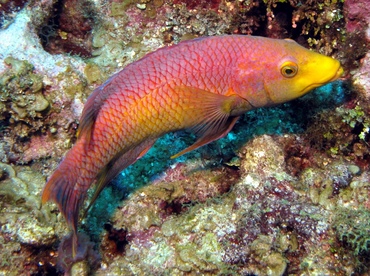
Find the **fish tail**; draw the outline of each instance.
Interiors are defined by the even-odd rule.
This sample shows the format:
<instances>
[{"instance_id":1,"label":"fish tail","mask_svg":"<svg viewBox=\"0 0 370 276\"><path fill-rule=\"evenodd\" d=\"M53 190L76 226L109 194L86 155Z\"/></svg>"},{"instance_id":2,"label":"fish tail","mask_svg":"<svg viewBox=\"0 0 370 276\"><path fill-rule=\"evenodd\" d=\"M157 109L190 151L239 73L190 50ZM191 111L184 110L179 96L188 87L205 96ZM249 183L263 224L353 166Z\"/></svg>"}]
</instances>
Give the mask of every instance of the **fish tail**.
<instances>
[{"instance_id":1,"label":"fish tail","mask_svg":"<svg viewBox=\"0 0 370 276\"><path fill-rule=\"evenodd\" d=\"M42 203L49 201L55 202L69 225L73 232L72 244L73 252L76 253L78 241L77 240L77 231L79 212L82 203L85 197L87 187L82 186L79 182L81 179L81 166L83 159L84 143L77 143L68 153L65 158L56 170L48 180L43 190L42 197Z\"/></svg>"}]
</instances>

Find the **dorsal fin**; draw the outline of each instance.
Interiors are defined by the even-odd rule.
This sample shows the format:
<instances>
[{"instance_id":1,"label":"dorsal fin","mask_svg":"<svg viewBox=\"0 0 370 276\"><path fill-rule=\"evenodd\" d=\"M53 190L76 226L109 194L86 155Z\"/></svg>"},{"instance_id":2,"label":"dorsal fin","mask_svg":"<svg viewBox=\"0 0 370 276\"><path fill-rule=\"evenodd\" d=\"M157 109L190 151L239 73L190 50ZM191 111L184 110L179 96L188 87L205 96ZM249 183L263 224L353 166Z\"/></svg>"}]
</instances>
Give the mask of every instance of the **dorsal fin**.
<instances>
[{"instance_id":1,"label":"dorsal fin","mask_svg":"<svg viewBox=\"0 0 370 276\"><path fill-rule=\"evenodd\" d=\"M114 75L102 85L95 89L88 98L85 104L80 120L79 124L79 128L77 134L79 140L83 135L85 139L85 145L89 145L91 138L95 121L102 107L106 100L117 88L112 85L111 81L113 80L115 75Z\"/></svg>"}]
</instances>

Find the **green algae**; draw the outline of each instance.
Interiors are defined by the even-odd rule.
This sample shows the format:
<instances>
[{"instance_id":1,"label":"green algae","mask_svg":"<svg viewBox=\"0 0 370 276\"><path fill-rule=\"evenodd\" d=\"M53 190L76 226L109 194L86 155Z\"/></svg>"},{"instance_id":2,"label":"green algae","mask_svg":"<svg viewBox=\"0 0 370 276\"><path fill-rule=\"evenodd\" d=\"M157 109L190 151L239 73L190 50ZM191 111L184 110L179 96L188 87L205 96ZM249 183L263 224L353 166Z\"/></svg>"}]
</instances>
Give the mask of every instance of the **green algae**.
<instances>
[{"instance_id":1,"label":"green algae","mask_svg":"<svg viewBox=\"0 0 370 276\"><path fill-rule=\"evenodd\" d=\"M166 240L164 240L158 239L157 243L153 244L153 246L149 249L143 262L150 265L150 266L157 267L162 267L175 253L173 247L168 244Z\"/></svg>"},{"instance_id":2,"label":"green algae","mask_svg":"<svg viewBox=\"0 0 370 276\"><path fill-rule=\"evenodd\" d=\"M334 210L336 207L338 198L333 196L335 186L339 187L344 190L349 184L352 178L355 174L352 172L359 172L356 170L352 170L355 165L342 161L337 161L327 165L325 169L311 168L304 170L301 175L300 179L301 179L300 183L303 184L302 188L303 188L314 204L319 204L327 210Z\"/></svg>"},{"instance_id":3,"label":"green algae","mask_svg":"<svg viewBox=\"0 0 370 276\"><path fill-rule=\"evenodd\" d=\"M2 236L0 234L0 275L9 275L9 271L15 272L14 273L14 275L21 275L23 270L22 264L23 264L25 257L20 255L20 257L18 254L21 250L21 243L20 243L16 241L7 240Z\"/></svg>"},{"instance_id":4,"label":"green algae","mask_svg":"<svg viewBox=\"0 0 370 276\"><path fill-rule=\"evenodd\" d=\"M0 163L0 169L3 173L0 183L0 275L13 275L8 273L13 271L15 276L25 274L24 265L34 262L34 258L30 256L34 253L36 249L39 254L40 248L50 247L56 240L56 236L66 232L66 228L64 222L56 217L55 209L51 209L45 206L41 209L41 200L40 196L41 188L45 182L45 178L38 172L26 167L17 167L2 163ZM40 260L40 265L45 260Z\"/></svg>"},{"instance_id":5,"label":"green algae","mask_svg":"<svg viewBox=\"0 0 370 276\"><path fill-rule=\"evenodd\" d=\"M145 16L151 19L155 19L158 14L156 10L164 4L164 0L124 0L119 3L115 2L112 3L111 8L111 15L114 17L124 16L128 8L134 6L138 9L144 12Z\"/></svg>"},{"instance_id":6,"label":"green algae","mask_svg":"<svg viewBox=\"0 0 370 276\"><path fill-rule=\"evenodd\" d=\"M103 76L99 66L93 63L87 63L84 69L84 73L88 84L99 83L101 83L103 80Z\"/></svg>"},{"instance_id":7,"label":"green algae","mask_svg":"<svg viewBox=\"0 0 370 276\"><path fill-rule=\"evenodd\" d=\"M179 269L183 271L193 271L195 266L202 271L210 271L217 270L222 265L222 261L223 249L218 241L218 237L213 233L205 233L201 240L196 243L179 244L176 248L178 252L179 257L178 261L179 265Z\"/></svg>"},{"instance_id":8,"label":"green algae","mask_svg":"<svg viewBox=\"0 0 370 276\"><path fill-rule=\"evenodd\" d=\"M124 0L126 1L118 2L112 2L111 7L111 15L114 17L121 16L125 15L126 11L126 8L134 2L133 0Z\"/></svg>"},{"instance_id":9,"label":"green algae","mask_svg":"<svg viewBox=\"0 0 370 276\"><path fill-rule=\"evenodd\" d=\"M287 262L286 258L282 254L282 252L279 252L273 249L274 245L273 237L265 235L259 235L253 242L250 246L251 251L256 254L258 259L264 264L266 265L266 271L264 272L268 275L283 275L286 270L287 266Z\"/></svg>"},{"instance_id":10,"label":"green algae","mask_svg":"<svg viewBox=\"0 0 370 276\"><path fill-rule=\"evenodd\" d=\"M369 197L368 195L370 187L370 176L367 171L354 177L348 187L340 192L339 196L341 204L337 206L333 213L333 218L332 227L334 230L338 239L344 244L345 248L350 250L355 256L359 256L368 254L370 247L370 234L369 230L370 214L368 207ZM335 250L340 250L337 245Z\"/></svg>"},{"instance_id":11,"label":"green algae","mask_svg":"<svg viewBox=\"0 0 370 276\"><path fill-rule=\"evenodd\" d=\"M12 57L8 57L3 61L11 67L0 76L0 101L6 104L12 112L12 118L16 120L28 118L35 118L39 112L43 112L49 107L49 103L42 94L43 82L41 76L34 73L34 69L33 65L26 61L22 61Z\"/></svg>"},{"instance_id":12,"label":"green algae","mask_svg":"<svg viewBox=\"0 0 370 276\"><path fill-rule=\"evenodd\" d=\"M175 246L178 256L176 259L179 269L184 272L197 270L202 271L218 271L231 269L223 261L224 250L220 240L226 235L235 231L233 221L237 220L237 216L229 217L232 206L235 199L233 194L229 194L219 203L211 201L205 205L201 204L189 209L189 212L183 216L170 219L164 222L161 228L163 235L173 240L180 241ZM197 239L191 241L190 237L195 234Z\"/></svg>"},{"instance_id":13,"label":"green algae","mask_svg":"<svg viewBox=\"0 0 370 276\"><path fill-rule=\"evenodd\" d=\"M335 230L340 241L344 242L349 244L355 255L366 254L370 249L370 211L362 206L361 205L358 209L342 207L338 207L335 211L333 219L332 226Z\"/></svg>"},{"instance_id":14,"label":"green algae","mask_svg":"<svg viewBox=\"0 0 370 276\"><path fill-rule=\"evenodd\" d=\"M178 270L178 274L203 272L214 273L232 271L229 265L225 264L222 258L224 250L220 240L228 233L235 231L232 224L238 218L234 216L230 221L229 215L232 208L235 197L232 193L223 197L223 200L210 200L202 204L197 204L189 208L185 214L178 216L172 216L159 225L161 231L155 231L152 237L148 237L145 247L134 241L127 247L125 261L134 264L131 268L137 274L148 272L148 268L152 268L152 273L160 273L158 269L165 266L170 274ZM145 229L146 225L141 224L140 228L130 226L129 231L136 231L141 234L141 229ZM171 200L170 191L165 194L164 199ZM122 271L126 265L115 263L112 267L118 265ZM154 192L155 196L162 195L157 189ZM136 261L138 255L146 257ZM143 192L138 193L139 195L143 196ZM148 229L153 229L154 224ZM123 209L128 210L126 206ZM141 212L145 211L141 208Z\"/></svg>"},{"instance_id":15,"label":"green algae","mask_svg":"<svg viewBox=\"0 0 370 276\"><path fill-rule=\"evenodd\" d=\"M41 209L40 189L45 182L45 177L36 172L26 168L17 169L17 173L11 166L2 163L0 167L6 168L7 175L5 179L1 181L0 189L1 207L1 211L2 215L0 219L0 223L2 226L2 232L17 237L17 241L27 244L32 244L36 245L43 241L45 242L53 240L55 233L53 227L49 224L47 211Z\"/></svg>"},{"instance_id":16,"label":"green algae","mask_svg":"<svg viewBox=\"0 0 370 276\"><path fill-rule=\"evenodd\" d=\"M358 138L362 140L365 140L366 136L369 134L370 130L370 118L366 113L363 108L359 105L356 105L354 108L350 109L342 107L340 107L336 108L336 112L342 117L342 121L347 124L353 129L356 127L360 127L361 129L358 134Z\"/></svg>"},{"instance_id":17,"label":"green algae","mask_svg":"<svg viewBox=\"0 0 370 276\"><path fill-rule=\"evenodd\" d=\"M79 71L75 69L73 65L71 64L67 64L69 65L65 65L65 69L62 73L58 74L57 78L56 78L59 84L60 88L67 97L69 100L76 99L82 99L87 97L86 95L88 91L86 91L86 86L87 82L85 77L81 75ZM55 99L58 99L59 95L56 95Z\"/></svg>"}]
</instances>

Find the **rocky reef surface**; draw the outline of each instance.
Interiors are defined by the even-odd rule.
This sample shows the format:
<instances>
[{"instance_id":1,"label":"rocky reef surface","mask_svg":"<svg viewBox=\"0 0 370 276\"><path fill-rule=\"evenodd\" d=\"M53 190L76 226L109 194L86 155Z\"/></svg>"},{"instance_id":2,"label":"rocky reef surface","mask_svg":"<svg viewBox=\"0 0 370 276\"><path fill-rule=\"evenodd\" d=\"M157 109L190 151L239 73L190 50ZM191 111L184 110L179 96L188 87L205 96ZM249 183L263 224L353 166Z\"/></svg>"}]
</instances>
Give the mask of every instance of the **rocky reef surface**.
<instances>
[{"instance_id":1,"label":"rocky reef surface","mask_svg":"<svg viewBox=\"0 0 370 276\"><path fill-rule=\"evenodd\" d=\"M219 0L75 0L5 1L0 4L0 275L63 275L63 269L75 275L366 275L370 266L370 173L369 169L370 107L370 2L366 0L329 1ZM245 115L227 137L175 160L168 159L195 139L186 133L169 134L162 138L146 156L120 174L102 193L81 224L81 240L87 244L84 258L75 264L70 261L62 240L70 233L56 206L51 203L41 205L41 192L47 178L74 143L83 104L92 90L101 84L112 74L157 48L195 37L235 33L294 39L303 45L341 60L346 72L342 79L319 89L302 98L278 107L256 110Z\"/></svg>"}]
</instances>

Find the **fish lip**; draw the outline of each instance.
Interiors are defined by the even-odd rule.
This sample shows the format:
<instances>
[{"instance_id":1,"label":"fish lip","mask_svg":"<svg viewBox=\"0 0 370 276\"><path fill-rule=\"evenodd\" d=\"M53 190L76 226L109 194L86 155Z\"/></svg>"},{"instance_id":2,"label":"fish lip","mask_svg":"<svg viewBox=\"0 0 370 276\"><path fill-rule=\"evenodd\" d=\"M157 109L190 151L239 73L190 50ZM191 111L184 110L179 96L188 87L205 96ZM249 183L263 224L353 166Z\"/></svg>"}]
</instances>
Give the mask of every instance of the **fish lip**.
<instances>
[{"instance_id":1,"label":"fish lip","mask_svg":"<svg viewBox=\"0 0 370 276\"><path fill-rule=\"evenodd\" d=\"M336 74L327 82L331 82L336 80L342 76L344 72L344 70L342 66L340 65L339 64L339 69L338 67Z\"/></svg>"},{"instance_id":2,"label":"fish lip","mask_svg":"<svg viewBox=\"0 0 370 276\"><path fill-rule=\"evenodd\" d=\"M322 81L318 83L314 83L308 86L304 89L302 90L302 94L304 94L313 89L323 85L334 81L338 79L342 75L344 71L343 67L339 64L339 66L337 70L335 75L332 77L328 79Z\"/></svg>"}]
</instances>

